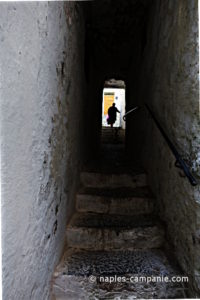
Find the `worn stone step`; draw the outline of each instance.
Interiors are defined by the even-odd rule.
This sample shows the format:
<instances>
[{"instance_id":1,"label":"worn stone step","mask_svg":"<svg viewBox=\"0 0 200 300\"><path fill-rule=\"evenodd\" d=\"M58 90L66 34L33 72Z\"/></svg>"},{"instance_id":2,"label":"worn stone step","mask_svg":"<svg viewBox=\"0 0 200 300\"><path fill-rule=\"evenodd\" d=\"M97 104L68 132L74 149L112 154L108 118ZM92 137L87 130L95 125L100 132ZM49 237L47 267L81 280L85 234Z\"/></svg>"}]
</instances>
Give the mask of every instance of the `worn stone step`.
<instances>
[{"instance_id":1,"label":"worn stone step","mask_svg":"<svg viewBox=\"0 0 200 300\"><path fill-rule=\"evenodd\" d=\"M117 299L121 300L128 299L155 299L186 298L185 289L187 287L180 283L152 282L138 281L139 277L146 278L154 278L159 276L172 278L172 276L181 275L181 272L177 266L174 266L173 261L170 261L162 251L158 250L122 251L86 251L82 250L68 249L65 253L61 262L54 273L52 288L54 299L58 300L71 299L69 300L86 299Z\"/></svg>"},{"instance_id":2,"label":"worn stone step","mask_svg":"<svg viewBox=\"0 0 200 300\"><path fill-rule=\"evenodd\" d=\"M67 243L69 247L92 250L107 250L138 249L143 249L158 248L162 246L164 242L164 231L162 225L155 220L152 216L147 215L147 216L143 215L131 217L126 215L111 215L105 214L83 213L76 213L67 227L66 235L67 239Z\"/></svg>"},{"instance_id":3,"label":"worn stone step","mask_svg":"<svg viewBox=\"0 0 200 300\"><path fill-rule=\"evenodd\" d=\"M101 142L104 143L114 143L112 142L119 143L123 143L125 140L125 131L118 130L118 131L114 128L110 131L105 131L107 130L102 131L101 138Z\"/></svg>"},{"instance_id":4,"label":"worn stone step","mask_svg":"<svg viewBox=\"0 0 200 300\"><path fill-rule=\"evenodd\" d=\"M143 173L139 174L140 173L132 174L125 174L127 173L121 174L113 174L105 173L85 172L81 172L80 179L81 177L81 184L86 187L99 187L103 188L110 187L108 188L117 187L128 187L133 188L138 187L142 187L147 185L146 174Z\"/></svg>"},{"instance_id":5,"label":"worn stone step","mask_svg":"<svg viewBox=\"0 0 200 300\"><path fill-rule=\"evenodd\" d=\"M130 188L109 188L105 189L99 188L85 188L79 191L76 197L76 207L77 211L82 212L89 212L109 214L137 215L138 214L149 214L153 212L154 204L153 199L153 195L147 187L141 187L132 189Z\"/></svg>"}]
</instances>

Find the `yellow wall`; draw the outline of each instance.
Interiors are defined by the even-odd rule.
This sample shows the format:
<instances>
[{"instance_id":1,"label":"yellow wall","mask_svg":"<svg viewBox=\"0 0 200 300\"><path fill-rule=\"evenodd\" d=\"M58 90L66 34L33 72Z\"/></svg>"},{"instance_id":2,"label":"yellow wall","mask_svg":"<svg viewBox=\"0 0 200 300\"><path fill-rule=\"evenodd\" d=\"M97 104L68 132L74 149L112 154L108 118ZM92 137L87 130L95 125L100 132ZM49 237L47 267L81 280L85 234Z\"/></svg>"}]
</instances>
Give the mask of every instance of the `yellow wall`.
<instances>
[{"instance_id":1,"label":"yellow wall","mask_svg":"<svg viewBox=\"0 0 200 300\"><path fill-rule=\"evenodd\" d=\"M104 115L107 115L108 113L108 109L114 102L114 93L112 94L104 94Z\"/></svg>"}]
</instances>

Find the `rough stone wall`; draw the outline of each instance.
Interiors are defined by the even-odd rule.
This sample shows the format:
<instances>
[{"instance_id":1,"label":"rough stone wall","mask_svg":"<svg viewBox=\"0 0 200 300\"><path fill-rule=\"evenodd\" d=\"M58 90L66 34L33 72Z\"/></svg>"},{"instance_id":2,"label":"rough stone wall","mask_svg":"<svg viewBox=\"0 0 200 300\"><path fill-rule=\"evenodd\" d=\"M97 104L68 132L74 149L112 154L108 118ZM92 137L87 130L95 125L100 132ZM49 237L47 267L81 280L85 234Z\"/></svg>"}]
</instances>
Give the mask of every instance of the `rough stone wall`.
<instances>
[{"instance_id":1,"label":"rough stone wall","mask_svg":"<svg viewBox=\"0 0 200 300\"><path fill-rule=\"evenodd\" d=\"M79 4L74 2L34 2L30 3L0 3L1 56L0 60L1 80L1 107L2 195L3 282L3 299L25 299L50 299L50 280L54 269L62 253L65 240L65 234L66 222L73 209L73 197L77 182L81 150L81 102L84 94L81 69L83 56L83 17Z\"/></svg>"},{"instance_id":2,"label":"rough stone wall","mask_svg":"<svg viewBox=\"0 0 200 300\"><path fill-rule=\"evenodd\" d=\"M142 70L140 78L140 84L141 90L139 99L149 104L163 127L180 152L186 158L190 160L197 177L200 176L199 153L200 136L199 127L200 123L199 114L199 93L198 62L199 58L198 39L198 1L194 0L189 1L185 0L178 1L168 0L154 0L148 25L148 38L144 54L141 58L142 62ZM142 128L141 136L142 146L142 156L149 175L149 182L157 198L159 210L162 217L166 222L169 237L175 248L177 258L184 271L190 275L190 284L197 290L200 286L199 278L194 275L200 275L200 207L199 186L193 188L188 181L174 165L175 159L154 123L144 111L141 115L141 123L137 126Z\"/></svg>"}]
</instances>

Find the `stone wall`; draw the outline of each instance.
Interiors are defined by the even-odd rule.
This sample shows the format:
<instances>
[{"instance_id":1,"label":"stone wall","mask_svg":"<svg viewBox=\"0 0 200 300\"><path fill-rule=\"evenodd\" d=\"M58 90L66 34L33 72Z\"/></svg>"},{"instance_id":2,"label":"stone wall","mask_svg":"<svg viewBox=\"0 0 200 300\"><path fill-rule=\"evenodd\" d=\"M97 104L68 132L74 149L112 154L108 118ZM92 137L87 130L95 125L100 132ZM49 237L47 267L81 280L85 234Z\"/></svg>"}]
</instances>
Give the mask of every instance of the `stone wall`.
<instances>
[{"instance_id":1,"label":"stone wall","mask_svg":"<svg viewBox=\"0 0 200 300\"><path fill-rule=\"evenodd\" d=\"M81 160L81 142L83 138L82 125L81 105L84 95L84 85L82 72L84 33L83 17L80 5L74 2L33 2L31 3L1 3L0 21L1 41L1 57L0 61L1 77L1 105L2 199L3 279L3 299L36 299L49 299L50 291L50 280L55 266L58 262L64 248L66 223L73 210L73 198L78 180L79 165Z\"/></svg>"},{"instance_id":2,"label":"stone wall","mask_svg":"<svg viewBox=\"0 0 200 300\"><path fill-rule=\"evenodd\" d=\"M200 139L199 128L200 123L199 116L199 82L198 71L199 67L198 30L198 4L196 0L189 1L185 0L178 1L168 0L154 0L152 4L148 22L147 41L144 52L141 56L140 93L138 98L142 103L147 102L154 112L163 127L184 158L188 160L198 179L200 177L199 150ZM177 258L182 268L190 277L190 284L197 290L200 286L199 277L193 277L200 274L200 207L199 186L193 188L185 177L183 178L182 172L174 166L175 159L153 121L143 109L140 113L140 124L138 124L143 161L148 173L149 182L157 198L160 215L167 222L168 236L174 246ZM197 295L194 291L193 296Z\"/></svg>"}]
</instances>

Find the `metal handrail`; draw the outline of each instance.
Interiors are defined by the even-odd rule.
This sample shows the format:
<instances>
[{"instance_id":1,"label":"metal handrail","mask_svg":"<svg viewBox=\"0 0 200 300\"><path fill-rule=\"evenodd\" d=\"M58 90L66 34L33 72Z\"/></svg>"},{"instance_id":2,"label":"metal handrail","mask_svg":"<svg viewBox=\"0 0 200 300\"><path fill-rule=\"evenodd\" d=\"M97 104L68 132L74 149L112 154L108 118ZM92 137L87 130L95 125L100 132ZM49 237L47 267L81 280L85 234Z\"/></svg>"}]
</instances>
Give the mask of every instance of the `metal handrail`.
<instances>
[{"instance_id":1,"label":"metal handrail","mask_svg":"<svg viewBox=\"0 0 200 300\"><path fill-rule=\"evenodd\" d=\"M185 162L173 144L161 126L156 118L154 114L150 108L146 103L145 105L146 107L154 121L168 145L174 155L176 159L175 166L181 168L188 179L192 186L196 186L197 185L197 181L196 180L191 173L188 166L187 166Z\"/></svg>"},{"instance_id":2,"label":"metal handrail","mask_svg":"<svg viewBox=\"0 0 200 300\"><path fill-rule=\"evenodd\" d=\"M127 112L123 117L123 120L126 121L126 116L132 112L140 108L137 106Z\"/></svg>"},{"instance_id":3,"label":"metal handrail","mask_svg":"<svg viewBox=\"0 0 200 300\"><path fill-rule=\"evenodd\" d=\"M176 159L175 166L181 168L188 179L192 186L196 186L198 184L197 181L191 173L189 168L188 166L183 159L174 145L165 132L156 118L154 114L150 108L146 103L145 106L149 112L151 116L158 128L162 135L166 141L169 147ZM136 107L130 110L123 116L123 120L126 121L126 116L139 108L137 105Z\"/></svg>"}]
</instances>

